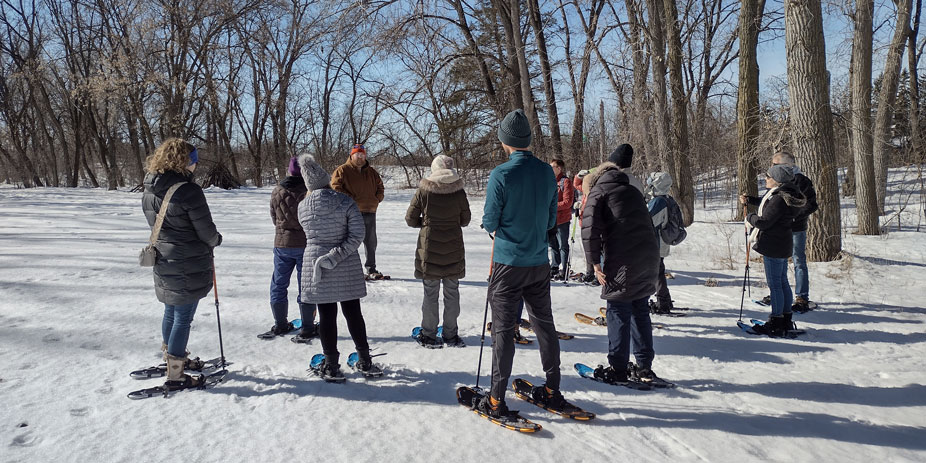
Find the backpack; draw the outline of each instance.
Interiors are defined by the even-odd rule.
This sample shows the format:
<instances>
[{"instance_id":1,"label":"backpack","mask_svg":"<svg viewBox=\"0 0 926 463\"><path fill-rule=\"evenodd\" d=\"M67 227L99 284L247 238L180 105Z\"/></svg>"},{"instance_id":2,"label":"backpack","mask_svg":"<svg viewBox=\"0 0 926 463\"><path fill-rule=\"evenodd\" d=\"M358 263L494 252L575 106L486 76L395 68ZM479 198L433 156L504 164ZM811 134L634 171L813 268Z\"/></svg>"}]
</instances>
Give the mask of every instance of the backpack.
<instances>
[{"instance_id":1,"label":"backpack","mask_svg":"<svg viewBox=\"0 0 926 463\"><path fill-rule=\"evenodd\" d=\"M682 224L683 220L680 208L675 200L670 196L663 197L667 203L666 209L667 213L667 219L666 224L658 231L662 240L672 246L676 246L685 240L687 236L687 232Z\"/></svg>"}]
</instances>

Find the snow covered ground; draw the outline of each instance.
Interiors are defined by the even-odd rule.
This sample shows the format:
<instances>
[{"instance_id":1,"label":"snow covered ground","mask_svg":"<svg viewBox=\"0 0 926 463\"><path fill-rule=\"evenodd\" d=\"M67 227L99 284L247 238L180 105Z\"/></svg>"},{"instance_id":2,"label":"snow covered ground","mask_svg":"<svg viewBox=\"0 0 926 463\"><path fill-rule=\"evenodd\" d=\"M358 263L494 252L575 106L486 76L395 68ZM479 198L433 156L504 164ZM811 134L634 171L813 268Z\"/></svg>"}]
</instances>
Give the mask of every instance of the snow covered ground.
<instances>
[{"instance_id":1,"label":"snow covered ground","mask_svg":"<svg viewBox=\"0 0 926 463\"><path fill-rule=\"evenodd\" d=\"M225 354L232 363L226 382L211 390L179 393L168 399L127 400L126 393L162 380L131 380L128 371L159 362L161 305L155 300L150 269L138 268L136 257L148 236L138 193L84 189L0 189L0 462L77 461L474 461L509 457L524 461L926 461L926 277L926 233L912 231L922 217L915 197L901 218L904 230L881 237L844 236L847 260L810 264L812 298L821 308L794 318L809 334L794 341L749 336L737 328L743 272L742 225L728 224L730 205L712 204L698 211L688 239L665 262L676 278L669 283L677 306L691 308L686 318L653 318L665 327L655 331L656 373L679 384L677 390L635 391L588 381L574 374L573 362L605 363L606 329L575 323L573 313L595 314L602 304L597 288L557 283L551 288L557 328L577 336L561 343L564 393L569 400L599 415L589 423L560 418L508 395L509 406L544 426L537 435L522 435L493 425L456 404L454 387L475 382L491 240L479 228L483 199L471 197L474 221L465 231L468 275L461 285L463 307L460 324L467 349L424 350L408 336L420 320L421 283L412 276L417 230L405 227L404 214L413 191L390 189L378 215L380 268L393 280L368 283L369 294L362 302L371 343L388 373L382 380L365 381L349 371L346 385L327 384L306 373L309 359L321 346L255 338L272 324L268 301L273 235L268 210L271 189L209 190L206 195L225 243L215 251ZM218 355L216 312L211 294L200 303L188 347L195 354L209 359ZM539 383L543 378L536 344L517 348L513 376ZM894 171L892 210L915 182ZM753 297L766 295L761 264L752 264ZM766 318L769 311L746 300L743 318ZM339 346L343 356L353 350L342 318ZM487 385L491 359L484 356L480 385ZM845 224L855 220L847 202ZM572 248L581 269L580 244Z\"/></svg>"}]
</instances>

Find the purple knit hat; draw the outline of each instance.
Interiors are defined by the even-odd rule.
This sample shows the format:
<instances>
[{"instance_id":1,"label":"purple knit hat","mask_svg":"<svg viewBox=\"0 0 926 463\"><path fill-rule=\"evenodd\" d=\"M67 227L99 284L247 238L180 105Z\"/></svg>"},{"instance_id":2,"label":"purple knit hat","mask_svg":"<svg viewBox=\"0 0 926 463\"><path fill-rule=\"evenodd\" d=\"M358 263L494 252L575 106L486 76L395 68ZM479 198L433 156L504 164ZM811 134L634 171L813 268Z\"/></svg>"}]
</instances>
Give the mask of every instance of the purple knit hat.
<instances>
[{"instance_id":1,"label":"purple knit hat","mask_svg":"<svg viewBox=\"0 0 926 463\"><path fill-rule=\"evenodd\" d=\"M288 168L288 175L293 176L301 176L301 170L298 161L298 157L291 157Z\"/></svg>"}]
</instances>

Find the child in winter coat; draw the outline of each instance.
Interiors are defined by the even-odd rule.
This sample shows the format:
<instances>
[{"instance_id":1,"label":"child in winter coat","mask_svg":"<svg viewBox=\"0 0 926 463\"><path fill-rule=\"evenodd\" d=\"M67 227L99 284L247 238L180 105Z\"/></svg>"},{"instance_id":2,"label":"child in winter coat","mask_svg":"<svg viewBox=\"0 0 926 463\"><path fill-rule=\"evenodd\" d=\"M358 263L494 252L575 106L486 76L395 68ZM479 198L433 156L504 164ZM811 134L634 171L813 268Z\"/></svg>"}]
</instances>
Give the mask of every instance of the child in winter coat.
<instances>
[{"instance_id":1,"label":"child in winter coat","mask_svg":"<svg viewBox=\"0 0 926 463\"><path fill-rule=\"evenodd\" d=\"M221 244L223 238L217 231L201 187L193 181L192 174L198 162L197 149L181 139L173 138L164 141L147 160L142 207L149 226L154 226L166 195L171 188L179 184L169 201L155 247L158 256L153 269L156 296L165 308L162 324L162 347L167 365L167 379L165 386L172 390L200 386L204 380L200 374L194 377L183 373L185 369L200 370L204 364L197 358L191 360L186 350L191 325L198 303L213 287L213 249Z\"/></svg>"},{"instance_id":2,"label":"child in winter coat","mask_svg":"<svg viewBox=\"0 0 926 463\"><path fill-rule=\"evenodd\" d=\"M744 204L759 205L758 213L749 214L745 219L753 228L749 241L755 244L751 248L763 255L764 268L771 298L771 316L766 324L753 327L755 331L775 337L785 335L787 331L793 328L792 317L792 294L788 280L788 258L791 257L793 244L791 230L792 222L797 210L805 204L806 200L793 183L794 179L793 165L774 165L766 172L766 186L768 190L761 199L744 195L740 195L740 202Z\"/></svg>"},{"instance_id":3,"label":"child in winter coat","mask_svg":"<svg viewBox=\"0 0 926 463\"><path fill-rule=\"evenodd\" d=\"M465 276L465 255L462 228L470 224L471 214L463 182L454 168L453 158L443 155L437 155L432 162L430 175L422 180L408 208L405 220L409 227L420 228L415 259L415 277L423 280L424 298L421 309L422 313L421 332L417 340L422 346L430 348L441 348L443 343L451 347L466 347L458 335L457 321L460 311L459 280ZM439 315L438 294L443 283L444 304L442 340L437 338Z\"/></svg>"},{"instance_id":4,"label":"child in winter coat","mask_svg":"<svg viewBox=\"0 0 926 463\"><path fill-rule=\"evenodd\" d=\"M306 237L298 218L298 207L307 191L298 162L298 158L292 157L288 167L288 176L275 187L271 195L270 212L275 228L273 259L274 268L270 289L270 304L275 323L271 330L272 334L278 336L288 333L294 329L293 324L288 321L288 302L287 291L293 270L297 271L297 280L301 281L303 258L306 241ZM317 336L317 328L315 322L315 305L302 303L301 294L297 292L297 298L303 325L302 331L294 337L294 342L307 343L312 337Z\"/></svg>"},{"instance_id":5,"label":"child in winter coat","mask_svg":"<svg viewBox=\"0 0 926 463\"><path fill-rule=\"evenodd\" d=\"M339 367L339 353L337 349L337 304L340 304L359 358L356 368L368 373L377 368L371 360L364 319L361 312L360 299L366 296L366 285L358 251L359 246L363 242L365 230L363 219L355 201L345 194L339 193L330 188L330 176L310 155L303 155L298 159L308 194L299 205L299 221L305 231L306 243L301 283L301 295L303 303L316 304L319 316L319 334L325 359L321 372L323 378L330 381L342 381L343 377Z\"/></svg>"}]
</instances>

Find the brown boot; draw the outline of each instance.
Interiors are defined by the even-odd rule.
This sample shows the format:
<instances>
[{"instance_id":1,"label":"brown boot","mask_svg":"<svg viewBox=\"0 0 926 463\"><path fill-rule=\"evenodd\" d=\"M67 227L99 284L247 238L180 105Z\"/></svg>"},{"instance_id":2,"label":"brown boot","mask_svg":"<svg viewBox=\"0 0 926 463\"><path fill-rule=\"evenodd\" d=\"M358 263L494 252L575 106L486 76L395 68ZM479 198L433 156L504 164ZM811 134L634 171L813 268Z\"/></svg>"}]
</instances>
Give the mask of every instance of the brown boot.
<instances>
[{"instance_id":1,"label":"brown boot","mask_svg":"<svg viewBox=\"0 0 926 463\"><path fill-rule=\"evenodd\" d=\"M202 375L191 376L184 373L184 366L187 362L187 357L177 357L167 353L167 379L165 383L166 387L171 390L202 386L204 379Z\"/></svg>"}]
</instances>

